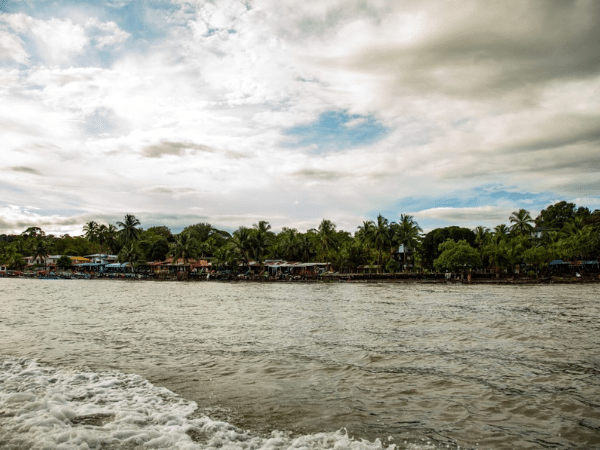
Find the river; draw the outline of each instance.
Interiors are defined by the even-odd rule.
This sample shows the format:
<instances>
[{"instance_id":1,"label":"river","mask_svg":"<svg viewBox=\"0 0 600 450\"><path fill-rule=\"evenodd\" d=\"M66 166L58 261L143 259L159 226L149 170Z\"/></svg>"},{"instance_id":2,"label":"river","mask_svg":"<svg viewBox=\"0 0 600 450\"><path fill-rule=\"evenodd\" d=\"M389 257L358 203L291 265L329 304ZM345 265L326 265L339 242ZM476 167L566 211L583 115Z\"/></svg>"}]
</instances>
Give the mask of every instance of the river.
<instances>
[{"instance_id":1,"label":"river","mask_svg":"<svg viewBox=\"0 0 600 450\"><path fill-rule=\"evenodd\" d=\"M489 449L600 448L600 287L596 285L555 285L509 286L416 284L156 282L150 281L0 279L0 449L19 449L249 449Z\"/></svg>"}]
</instances>

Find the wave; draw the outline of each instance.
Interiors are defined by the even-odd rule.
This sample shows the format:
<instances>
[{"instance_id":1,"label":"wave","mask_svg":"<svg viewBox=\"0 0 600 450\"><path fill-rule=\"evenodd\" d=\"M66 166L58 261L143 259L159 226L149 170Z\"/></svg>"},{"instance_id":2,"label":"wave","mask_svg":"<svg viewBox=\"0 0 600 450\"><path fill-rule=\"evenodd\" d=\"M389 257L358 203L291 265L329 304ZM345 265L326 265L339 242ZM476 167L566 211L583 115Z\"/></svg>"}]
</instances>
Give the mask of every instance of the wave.
<instances>
[{"instance_id":1,"label":"wave","mask_svg":"<svg viewBox=\"0 0 600 450\"><path fill-rule=\"evenodd\" d=\"M200 449L281 450L285 449L382 450L396 450L397 444L353 439L344 430L293 437L285 432L273 431L270 436L259 436L222 421L214 420L199 412L196 403L182 398L167 389L155 386L141 376L116 372L94 372L87 369L69 369L46 367L27 359L0 359L0 441L3 449L15 450L30 449L88 450L131 449L170 449L193 450ZM424 445L409 444L401 448L420 449L436 448L424 443Z\"/></svg>"}]
</instances>

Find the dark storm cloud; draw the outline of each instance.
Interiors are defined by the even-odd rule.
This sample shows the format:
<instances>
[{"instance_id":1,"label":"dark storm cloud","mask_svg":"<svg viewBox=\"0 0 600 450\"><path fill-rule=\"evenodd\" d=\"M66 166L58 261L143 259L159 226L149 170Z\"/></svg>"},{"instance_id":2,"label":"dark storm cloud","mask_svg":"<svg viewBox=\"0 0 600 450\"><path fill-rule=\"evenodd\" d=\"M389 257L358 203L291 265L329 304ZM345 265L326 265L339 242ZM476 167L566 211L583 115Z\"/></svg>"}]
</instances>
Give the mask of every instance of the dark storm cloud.
<instances>
[{"instance_id":1,"label":"dark storm cloud","mask_svg":"<svg viewBox=\"0 0 600 450\"><path fill-rule=\"evenodd\" d=\"M597 149L597 155L600 155L600 116L590 115L568 115L558 114L546 122L535 124L528 124L538 136L515 142L510 146L504 149L503 152L508 153L554 149L581 143L589 143Z\"/></svg>"},{"instance_id":2,"label":"dark storm cloud","mask_svg":"<svg viewBox=\"0 0 600 450\"><path fill-rule=\"evenodd\" d=\"M423 39L407 44L374 46L340 63L362 71L386 72L392 76L394 90L437 91L451 95L482 97L501 94L514 89L527 89L556 80L583 78L600 73L600 1L526 1L520 0L489 3L456 2L437 4L436 23L426 22Z\"/></svg>"}]
</instances>

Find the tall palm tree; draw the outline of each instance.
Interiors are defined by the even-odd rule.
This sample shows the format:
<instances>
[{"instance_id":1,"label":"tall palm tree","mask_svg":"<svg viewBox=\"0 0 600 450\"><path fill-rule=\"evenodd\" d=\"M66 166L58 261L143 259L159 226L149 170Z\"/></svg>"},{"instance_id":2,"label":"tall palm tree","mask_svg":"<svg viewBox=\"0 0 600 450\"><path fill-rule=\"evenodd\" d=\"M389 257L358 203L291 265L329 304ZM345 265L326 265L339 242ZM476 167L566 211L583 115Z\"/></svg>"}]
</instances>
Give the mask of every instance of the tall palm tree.
<instances>
[{"instance_id":1,"label":"tall palm tree","mask_svg":"<svg viewBox=\"0 0 600 450\"><path fill-rule=\"evenodd\" d=\"M135 262L139 260L139 255L138 250L134 242L130 242L123 247L119 253L118 258L120 262L128 262L130 265L132 273L134 272L134 266Z\"/></svg>"},{"instance_id":2,"label":"tall palm tree","mask_svg":"<svg viewBox=\"0 0 600 450\"><path fill-rule=\"evenodd\" d=\"M117 222L117 225L121 227L121 232L123 236L126 243L130 243L138 240L140 236L140 229L136 227L140 226L140 222L134 215L128 214L125 217L124 222Z\"/></svg>"},{"instance_id":3,"label":"tall palm tree","mask_svg":"<svg viewBox=\"0 0 600 450\"><path fill-rule=\"evenodd\" d=\"M489 261L489 249L487 245L490 241L491 236L491 232L489 228L482 226L477 226L474 231L475 231L475 244L481 258L484 268L487 268L487 264L486 261Z\"/></svg>"},{"instance_id":4,"label":"tall palm tree","mask_svg":"<svg viewBox=\"0 0 600 450\"><path fill-rule=\"evenodd\" d=\"M482 226L477 226L474 231L476 236L475 239L475 243L477 247L479 247L483 246L489 237L490 235L490 229L486 227Z\"/></svg>"},{"instance_id":5,"label":"tall palm tree","mask_svg":"<svg viewBox=\"0 0 600 450\"><path fill-rule=\"evenodd\" d=\"M509 218L509 221L513 224L510 228L511 232L515 234L529 234L534 229L533 225L534 221L529 212L523 208L518 211L513 212Z\"/></svg>"},{"instance_id":6,"label":"tall palm tree","mask_svg":"<svg viewBox=\"0 0 600 450\"><path fill-rule=\"evenodd\" d=\"M264 221L260 221L258 224L254 224L250 240L251 238L252 258L256 261L262 266L264 258L271 240L271 233L269 233L271 226L268 222Z\"/></svg>"},{"instance_id":7,"label":"tall palm tree","mask_svg":"<svg viewBox=\"0 0 600 450\"><path fill-rule=\"evenodd\" d=\"M410 249L414 250L419 244L421 237L422 229L414 219L413 216L409 215L401 214L400 222L394 227L395 231L394 241L398 244L404 246L404 260L406 265L407 257L407 250Z\"/></svg>"},{"instance_id":8,"label":"tall palm tree","mask_svg":"<svg viewBox=\"0 0 600 450\"><path fill-rule=\"evenodd\" d=\"M101 252L105 252L106 237L106 233L107 227L105 224L101 224L98 228L97 233L97 242L100 246Z\"/></svg>"},{"instance_id":9,"label":"tall palm tree","mask_svg":"<svg viewBox=\"0 0 600 450\"><path fill-rule=\"evenodd\" d=\"M252 248L251 245L251 230L241 225L233 234L229 242L233 249L244 262L249 267L250 253Z\"/></svg>"},{"instance_id":10,"label":"tall palm tree","mask_svg":"<svg viewBox=\"0 0 600 450\"><path fill-rule=\"evenodd\" d=\"M389 233L389 221L380 214L379 214L373 230L373 243L375 247L378 251L378 265L381 265L381 261L382 253L383 249L389 247L390 238Z\"/></svg>"},{"instance_id":11,"label":"tall palm tree","mask_svg":"<svg viewBox=\"0 0 600 450\"><path fill-rule=\"evenodd\" d=\"M368 246L371 244L373 238L373 234L375 227L374 222L370 220L364 221L362 225L358 227L358 231L356 233L356 237L363 242Z\"/></svg>"},{"instance_id":12,"label":"tall palm tree","mask_svg":"<svg viewBox=\"0 0 600 450\"><path fill-rule=\"evenodd\" d=\"M39 239L36 243L34 250L33 257L33 261L40 260L40 264L44 263L46 259L48 256L48 249L47 244L43 239Z\"/></svg>"},{"instance_id":13,"label":"tall palm tree","mask_svg":"<svg viewBox=\"0 0 600 450\"><path fill-rule=\"evenodd\" d=\"M94 221L90 221L84 225L83 230L85 238L91 243L96 243L98 238L98 234L99 228L98 224Z\"/></svg>"},{"instance_id":14,"label":"tall palm tree","mask_svg":"<svg viewBox=\"0 0 600 450\"><path fill-rule=\"evenodd\" d=\"M494 229L494 240L496 244L508 238L510 231L509 227L508 226L504 224L499 224L501 225L497 225Z\"/></svg>"},{"instance_id":15,"label":"tall palm tree","mask_svg":"<svg viewBox=\"0 0 600 450\"><path fill-rule=\"evenodd\" d=\"M195 258L197 255L196 241L191 237L189 233L181 233L175 237L175 242L171 244L171 248L169 253L173 258L174 261L182 258L184 264L188 263L189 259Z\"/></svg>"},{"instance_id":16,"label":"tall palm tree","mask_svg":"<svg viewBox=\"0 0 600 450\"><path fill-rule=\"evenodd\" d=\"M116 254L119 248L118 230L115 225L109 224L103 231L103 241L108 251L112 254Z\"/></svg>"},{"instance_id":17,"label":"tall palm tree","mask_svg":"<svg viewBox=\"0 0 600 450\"><path fill-rule=\"evenodd\" d=\"M302 262L310 262L312 257L317 254L316 253L313 242L310 239L308 234L304 233L305 234L299 234L297 240L296 257Z\"/></svg>"},{"instance_id":18,"label":"tall palm tree","mask_svg":"<svg viewBox=\"0 0 600 450\"><path fill-rule=\"evenodd\" d=\"M297 229L292 229L284 227L277 237L276 242L273 243L271 253L289 261L294 261L298 260L298 246L299 234Z\"/></svg>"},{"instance_id":19,"label":"tall palm tree","mask_svg":"<svg viewBox=\"0 0 600 450\"><path fill-rule=\"evenodd\" d=\"M318 228L317 233L317 243L320 254L321 262L326 262L329 256L331 251L335 250L337 246L336 227L332 221L325 219L323 219Z\"/></svg>"}]
</instances>

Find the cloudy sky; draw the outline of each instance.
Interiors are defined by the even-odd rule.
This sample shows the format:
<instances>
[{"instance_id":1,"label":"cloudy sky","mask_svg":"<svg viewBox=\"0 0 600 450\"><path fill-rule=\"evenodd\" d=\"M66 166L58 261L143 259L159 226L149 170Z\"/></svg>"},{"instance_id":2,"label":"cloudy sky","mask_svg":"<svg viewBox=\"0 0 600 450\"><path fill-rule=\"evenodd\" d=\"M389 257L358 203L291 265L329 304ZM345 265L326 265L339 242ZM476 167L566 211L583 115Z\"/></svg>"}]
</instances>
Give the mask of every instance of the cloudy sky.
<instances>
[{"instance_id":1,"label":"cloudy sky","mask_svg":"<svg viewBox=\"0 0 600 450\"><path fill-rule=\"evenodd\" d=\"M287 225L303 231L328 218L349 232L380 213L395 222L401 213L412 214L425 230L447 225L473 226L506 223L511 212L523 207L533 214L561 199L594 209L600 207L600 2L595 0L436 1L423 0L0 0L0 233L19 233L29 226L41 226L46 232L80 234L84 222L114 223L130 212L146 227L165 224L175 230L202 221L230 230L267 219L276 231Z\"/></svg>"}]
</instances>

